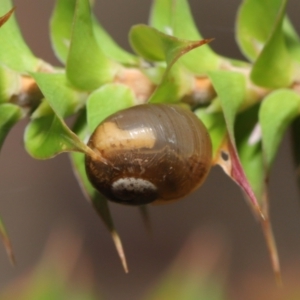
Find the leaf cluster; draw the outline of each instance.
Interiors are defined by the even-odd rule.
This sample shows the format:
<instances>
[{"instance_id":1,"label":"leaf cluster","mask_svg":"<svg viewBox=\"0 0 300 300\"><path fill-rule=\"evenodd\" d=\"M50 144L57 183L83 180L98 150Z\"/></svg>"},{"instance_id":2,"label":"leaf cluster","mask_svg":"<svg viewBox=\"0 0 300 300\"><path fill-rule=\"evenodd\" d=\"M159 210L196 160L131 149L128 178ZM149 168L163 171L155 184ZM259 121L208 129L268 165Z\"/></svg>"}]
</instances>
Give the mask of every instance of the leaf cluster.
<instances>
[{"instance_id":1,"label":"leaf cluster","mask_svg":"<svg viewBox=\"0 0 300 300\"><path fill-rule=\"evenodd\" d=\"M129 40L135 54L125 51L111 38L95 17L89 0L57 0L50 23L50 31L53 48L63 67L52 66L35 56L23 39L12 11L11 0L2 0L0 10L0 76L0 147L12 126L27 115L31 117L24 134L24 145L29 154L38 159L48 159L62 152L71 152L73 165L85 193L110 231L126 271L127 266L119 237L114 227L107 202L91 185L86 177L84 165L84 154L92 154L85 142L99 123L112 113L141 103L176 103L190 107L208 128L213 144L213 165L219 164L228 176L241 187L249 204L262 226L271 255L274 271L279 275L279 264L269 219L267 185L271 168L284 133L290 124L294 124L295 163L300 163L299 146L299 125L300 103L299 85L300 77L300 39L286 14L287 0L243 0L239 8L236 21L236 40L247 61L239 61L225 57L213 51L209 44L213 39L203 39L195 23L187 0L154 0L148 25L134 25L129 32ZM65 122L65 118L76 115L76 122L71 129Z\"/></svg>"}]
</instances>

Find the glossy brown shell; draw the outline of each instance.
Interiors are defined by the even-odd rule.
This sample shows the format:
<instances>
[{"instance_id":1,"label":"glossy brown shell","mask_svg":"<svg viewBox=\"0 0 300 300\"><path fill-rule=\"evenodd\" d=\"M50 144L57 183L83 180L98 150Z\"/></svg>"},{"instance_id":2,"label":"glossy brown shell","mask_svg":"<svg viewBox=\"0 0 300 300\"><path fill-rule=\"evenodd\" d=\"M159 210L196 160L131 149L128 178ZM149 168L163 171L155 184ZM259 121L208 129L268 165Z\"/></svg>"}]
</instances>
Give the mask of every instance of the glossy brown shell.
<instances>
[{"instance_id":1,"label":"glossy brown shell","mask_svg":"<svg viewBox=\"0 0 300 300\"><path fill-rule=\"evenodd\" d=\"M87 174L94 187L107 198L115 202L133 205L146 204L152 202L165 203L182 198L200 186L206 178L211 166L212 149L210 137L202 122L190 111L177 105L153 104L146 104L133 107L117 112L106 119L96 128L87 145L106 160L107 164L86 155L86 168Z\"/></svg>"}]
</instances>

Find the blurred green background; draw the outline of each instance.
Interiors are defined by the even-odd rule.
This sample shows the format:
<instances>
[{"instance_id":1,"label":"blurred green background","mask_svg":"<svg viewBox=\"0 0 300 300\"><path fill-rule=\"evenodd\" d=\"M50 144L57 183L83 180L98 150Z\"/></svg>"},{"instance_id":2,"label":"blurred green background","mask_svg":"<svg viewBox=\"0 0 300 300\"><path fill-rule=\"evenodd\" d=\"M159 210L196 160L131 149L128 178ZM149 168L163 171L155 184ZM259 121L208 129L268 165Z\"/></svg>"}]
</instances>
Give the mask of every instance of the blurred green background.
<instances>
[{"instance_id":1,"label":"blurred green background","mask_svg":"<svg viewBox=\"0 0 300 300\"><path fill-rule=\"evenodd\" d=\"M201 275L201 266L211 258L216 248L222 249L215 260L220 264L216 272L224 280L228 299L300 299L293 295L299 280L300 272L300 200L296 184L288 133L285 138L272 171L270 186L271 214L282 265L284 288L278 290L273 276L265 243L259 225L254 219L244 200L239 188L228 179L219 168L214 168L203 186L189 198L167 206L151 206L150 210L154 233L149 237L144 227L137 209L113 204L111 206L116 225L122 238L130 269L129 275L124 274L109 234L93 210L84 198L73 175L67 154L61 155L48 161L34 161L25 151L22 144L22 134L26 123L24 120L14 128L8 137L1 152L0 161L0 210L13 243L18 265L13 269L9 263L3 247L0 247L0 291L27 272L40 261L49 238L53 231L59 232L59 228L67 228L83 242L79 262L74 272L79 276L88 273L93 279L94 288L106 299L112 300L116 299L129 300L142 299L159 281L170 266L192 232L197 231L200 240L197 244L196 250L199 254L198 270ZM195 0L190 2L196 20L203 36L207 38L215 37L215 41L211 45L218 53L235 58L242 58L234 39L234 27L235 17L240 1L236 0ZM15 0L16 14L26 40L36 55L54 64L58 64L51 50L48 32L48 22L55 1L23 0ZM96 0L96 13L104 27L123 46L128 49L127 34L131 25L147 22L151 1L127 0ZM299 19L300 1L292 0L287 8L299 33L300 25ZM64 238L53 251L60 253ZM74 253L77 247L74 243L75 248L69 247L67 252ZM63 255L65 264L73 256ZM66 233L65 244L70 240Z\"/></svg>"}]
</instances>

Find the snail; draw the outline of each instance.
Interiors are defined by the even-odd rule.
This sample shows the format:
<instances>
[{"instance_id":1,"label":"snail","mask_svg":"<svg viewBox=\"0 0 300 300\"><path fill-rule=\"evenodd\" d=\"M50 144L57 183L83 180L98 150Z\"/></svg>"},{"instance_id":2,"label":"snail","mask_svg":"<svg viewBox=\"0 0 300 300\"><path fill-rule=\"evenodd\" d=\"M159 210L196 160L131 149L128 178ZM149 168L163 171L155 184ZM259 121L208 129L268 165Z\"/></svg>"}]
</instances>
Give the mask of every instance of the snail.
<instances>
[{"instance_id":1,"label":"snail","mask_svg":"<svg viewBox=\"0 0 300 300\"><path fill-rule=\"evenodd\" d=\"M119 203L133 205L142 205L150 203L166 203L183 198L199 187L205 179L211 167L212 147L209 135L204 125L193 112L178 105L156 104L141 104L118 112L105 119L95 130L89 139L88 146L98 155L92 157L86 154L85 163L87 176L94 187L109 200Z\"/></svg>"}]
</instances>

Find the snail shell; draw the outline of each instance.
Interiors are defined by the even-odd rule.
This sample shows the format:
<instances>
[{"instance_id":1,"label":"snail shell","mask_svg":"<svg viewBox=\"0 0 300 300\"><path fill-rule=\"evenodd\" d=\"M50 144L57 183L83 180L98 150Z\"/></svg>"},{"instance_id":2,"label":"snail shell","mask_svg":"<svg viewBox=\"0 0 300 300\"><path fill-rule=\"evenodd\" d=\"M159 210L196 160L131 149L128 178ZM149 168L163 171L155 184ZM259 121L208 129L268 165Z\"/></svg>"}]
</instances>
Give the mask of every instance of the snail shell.
<instances>
[{"instance_id":1,"label":"snail shell","mask_svg":"<svg viewBox=\"0 0 300 300\"><path fill-rule=\"evenodd\" d=\"M200 186L205 179L211 167L212 149L210 137L205 127L199 119L189 110L177 105L155 104L144 104L120 111L107 118L96 128L87 145L103 159L99 160L86 155L86 171L89 179L95 188L109 200L120 203L134 205L140 205L153 202L165 203L182 198Z\"/></svg>"}]
</instances>

